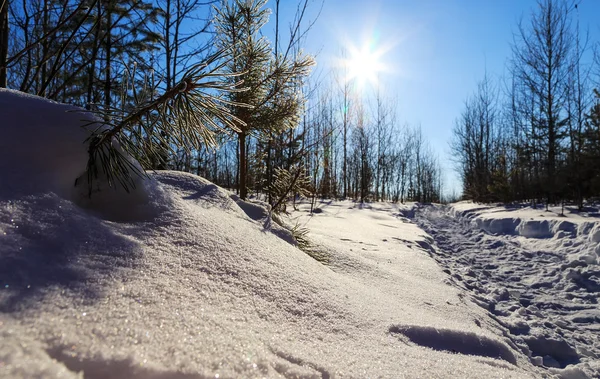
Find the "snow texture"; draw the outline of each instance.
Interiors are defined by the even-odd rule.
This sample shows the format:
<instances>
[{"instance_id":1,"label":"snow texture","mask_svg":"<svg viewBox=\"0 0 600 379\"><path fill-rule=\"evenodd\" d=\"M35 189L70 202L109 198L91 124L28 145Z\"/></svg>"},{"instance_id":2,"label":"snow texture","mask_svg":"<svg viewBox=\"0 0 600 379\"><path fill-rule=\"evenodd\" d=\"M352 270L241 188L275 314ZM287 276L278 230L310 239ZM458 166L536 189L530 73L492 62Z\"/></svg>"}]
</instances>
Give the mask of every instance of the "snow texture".
<instances>
[{"instance_id":1,"label":"snow texture","mask_svg":"<svg viewBox=\"0 0 600 379\"><path fill-rule=\"evenodd\" d=\"M93 117L80 110L11 91L0 90L0 117L3 133L0 151L0 378L132 378L136 379L259 378L470 378L585 377L593 372L594 342L574 344L570 338L592 339L597 311L578 283L594 283L589 264L572 265L569 283L574 283L571 300L559 298L557 312L536 307L555 303L550 294L524 292L524 316L513 320L526 331L517 339L506 324L512 319L478 306L488 301L445 271L436 261L446 253L433 238L408 219L412 216L424 220L414 206L382 204L369 206L345 202L321 203L322 213L310 215L305 204L292 217L311 229L310 236L326 258L325 266L285 240L285 233L268 230L268 209L264 204L243 202L229 192L195 175L172 172L150 173L150 179L140 180L133 194L107 187L101 177L89 202L74 181L85 174L87 125ZM497 284L498 310L504 311L503 299L516 296L515 287ZM548 333L537 313L545 315L566 337ZM558 265L553 255L544 252L536 262ZM550 371L531 362L548 366L569 366ZM447 216L448 228L461 223ZM545 354L541 362L536 353Z\"/></svg>"},{"instance_id":2,"label":"snow texture","mask_svg":"<svg viewBox=\"0 0 600 379\"><path fill-rule=\"evenodd\" d=\"M433 236L439 253L434 257L451 276L452 283L469 292L472 299L483 307L504 329L504 334L535 364L551 368L562 377L600 377L600 307L597 302L600 291L600 268L598 264L598 243L595 239L599 224L594 216L573 213L561 218L554 212L542 212L526 207L481 206L465 202L456 204L448 208L436 207L423 207L416 212L415 221Z\"/></svg>"}]
</instances>

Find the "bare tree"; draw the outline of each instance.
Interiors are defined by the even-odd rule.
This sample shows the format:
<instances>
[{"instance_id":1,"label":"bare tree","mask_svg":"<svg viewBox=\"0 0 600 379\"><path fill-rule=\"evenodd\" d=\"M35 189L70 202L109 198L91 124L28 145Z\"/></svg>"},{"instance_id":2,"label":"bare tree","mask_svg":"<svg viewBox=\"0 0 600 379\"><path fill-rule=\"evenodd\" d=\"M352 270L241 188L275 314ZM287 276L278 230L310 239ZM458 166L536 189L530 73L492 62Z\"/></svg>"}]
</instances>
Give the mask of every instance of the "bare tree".
<instances>
[{"instance_id":1,"label":"bare tree","mask_svg":"<svg viewBox=\"0 0 600 379\"><path fill-rule=\"evenodd\" d=\"M495 132L498 112L497 97L497 91L487 76L478 84L478 88L474 96L467 100L464 110L453 131L453 140L451 144L453 155L458 165L458 170L463 180L464 193L469 197L477 201L491 201L489 187L491 183L493 164L496 152L495 147L497 134Z\"/></svg>"},{"instance_id":2,"label":"bare tree","mask_svg":"<svg viewBox=\"0 0 600 379\"><path fill-rule=\"evenodd\" d=\"M390 131L389 116L390 110L385 104L380 90L378 89L375 99L374 123L375 127L376 143L375 181L374 186L375 200L378 201L385 198L385 175L384 175L389 153L391 133Z\"/></svg>"},{"instance_id":3,"label":"bare tree","mask_svg":"<svg viewBox=\"0 0 600 379\"><path fill-rule=\"evenodd\" d=\"M6 88L7 84L7 71L8 43L9 25L8 21L9 9L9 0L2 0L0 3L0 88Z\"/></svg>"},{"instance_id":4,"label":"bare tree","mask_svg":"<svg viewBox=\"0 0 600 379\"><path fill-rule=\"evenodd\" d=\"M553 201L557 194L557 157L560 152L560 145L565 136L565 127L566 121L565 108L567 101L567 78L570 73L570 59L573 47L573 36L571 31L570 12L573 7L562 0L539 0L539 10L532 15L530 25L526 26L520 21L517 35L513 47L513 69L516 76L526 87L525 88L531 95L535 111L540 110L531 115L532 129L537 131L536 136L543 145L543 175L542 186L548 201Z\"/></svg>"},{"instance_id":5,"label":"bare tree","mask_svg":"<svg viewBox=\"0 0 600 379\"><path fill-rule=\"evenodd\" d=\"M564 175L565 189L569 192L573 199L577 202L579 209L583 209L583 198L584 194L583 181L583 167L582 156L584 144L584 132L586 121L586 113L593 103L592 91L590 87L591 66L584 67L583 62L583 57L588 51L589 35L586 35L582 42L579 21L577 21L574 33L575 41L575 46L573 51L570 72L567 84L567 111L568 119L567 126L568 130L569 148L567 156L566 171Z\"/></svg>"},{"instance_id":6,"label":"bare tree","mask_svg":"<svg viewBox=\"0 0 600 379\"><path fill-rule=\"evenodd\" d=\"M340 112L342 116L342 148L343 152L342 161L342 195L345 199L348 195L348 188L349 184L348 171L348 146L351 123L351 116L350 111L353 104L351 90L351 84L348 77L349 75L348 68L344 65L341 73L335 73L338 74L336 79L341 92ZM346 52L342 50L342 57L345 61Z\"/></svg>"}]
</instances>

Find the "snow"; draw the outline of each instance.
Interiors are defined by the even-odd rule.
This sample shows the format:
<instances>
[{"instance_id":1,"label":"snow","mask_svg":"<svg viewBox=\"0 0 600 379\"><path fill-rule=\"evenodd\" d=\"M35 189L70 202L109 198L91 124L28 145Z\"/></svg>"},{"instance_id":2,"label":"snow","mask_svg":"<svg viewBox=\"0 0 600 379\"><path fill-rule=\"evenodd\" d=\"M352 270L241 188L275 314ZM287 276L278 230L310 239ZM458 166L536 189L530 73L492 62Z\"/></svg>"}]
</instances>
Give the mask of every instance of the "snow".
<instances>
[{"instance_id":1,"label":"snow","mask_svg":"<svg viewBox=\"0 0 600 379\"><path fill-rule=\"evenodd\" d=\"M514 287L490 281L471 285L493 292L475 295L467 281L478 269L454 264L438 234L427 228L426 211L415 205L322 203L320 214L309 215L305 204L289 217L312 230L309 235L324 259L322 264L290 243L289 232L268 220L268 207L258 202L242 202L237 196L195 175L167 171L148 174L150 178L139 181L133 194L107 187L101 180L91 201L74 181L85 174L87 150L83 142L90 133L86 126L94 117L80 110L7 90L0 90L0 118L4 135L0 147L0 378L338 378L450 378L592 377L597 371L597 309L577 283L592 283L591 265L582 260L572 265L547 253L548 267L539 267L550 281L554 275L574 286L555 302L564 307L553 313L540 306L554 303L550 293L533 294L527 306L517 306L512 313L502 304L519 295ZM462 232L481 233L446 211L446 225L457 237ZM543 316L566 336L542 335L544 320ZM564 250L592 243L581 235ZM570 279L555 270L566 264ZM481 243L504 241L480 235ZM529 330L517 339L511 329ZM518 263L506 262L505 276ZM574 344L571 337L592 342ZM473 242L462 237L462 248ZM500 244L491 250L504 253ZM537 354L527 354L526 346Z\"/></svg>"},{"instance_id":2,"label":"snow","mask_svg":"<svg viewBox=\"0 0 600 379\"><path fill-rule=\"evenodd\" d=\"M563 377L600 377L600 340L599 335L600 307L597 300L600 289L600 268L598 264L598 242L595 237L600 224L594 213L570 211L561 216L556 208L546 212L522 206L481 205L462 201L449 207L424 208L416 214L416 222L433 236L439 252L436 258L442 267L446 267L457 286L462 287L505 328L505 335L537 364L552 368Z\"/></svg>"},{"instance_id":3,"label":"snow","mask_svg":"<svg viewBox=\"0 0 600 379\"><path fill-rule=\"evenodd\" d=\"M59 104L15 91L2 89L0 93L0 117L3 134L0 140L0 150L3 158L0 162L0 169L3 175L0 184L0 196L5 197L17 194L24 195L43 189L47 189L63 196L70 192L77 177L85 171L87 151L83 143L89 133L84 126L91 120L91 116L78 112L75 107Z\"/></svg>"},{"instance_id":4,"label":"snow","mask_svg":"<svg viewBox=\"0 0 600 379\"><path fill-rule=\"evenodd\" d=\"M562 235L567 234L590 236L588 237L595 242L600 242L600 226L598 222L597 211L591 212L579 212L573 207L567 207L561 217L561 206L550 207L547 212L545 208L536 209L529 206L518 204L506 206L498 205L483 205L465 201L453 204L451 211L454 216L470 218L481 229L493 234L504 234L519 235L529 238L551 238L558 234Z\"/></svg>"},{"instance_id":5,"label":"snow","mask_svg":"<svg viewBox=\"0 0 600 379\"><path fill-rule=\"evenodd\" d=\"M51 192L65 199L69 199L81 206L99 213L103 218L115 220L138 220L151 216L153 203L147 193L157 191L149 182L143 181L141 177L132 173L136 187L132 188L130 196L125 196L125 191L121 187L108 188L101 178L93 184L94 197L90 198L86 171L88 148L85 142L91 131L100 128L95 116L79 108L54 102L16 91L0 89L0 119L2 123L3 138L0 139L0 150L2 154L0 169L2 176L0 183L0 199L18 198L43 192Z\"/></svg>"}]
</instances>

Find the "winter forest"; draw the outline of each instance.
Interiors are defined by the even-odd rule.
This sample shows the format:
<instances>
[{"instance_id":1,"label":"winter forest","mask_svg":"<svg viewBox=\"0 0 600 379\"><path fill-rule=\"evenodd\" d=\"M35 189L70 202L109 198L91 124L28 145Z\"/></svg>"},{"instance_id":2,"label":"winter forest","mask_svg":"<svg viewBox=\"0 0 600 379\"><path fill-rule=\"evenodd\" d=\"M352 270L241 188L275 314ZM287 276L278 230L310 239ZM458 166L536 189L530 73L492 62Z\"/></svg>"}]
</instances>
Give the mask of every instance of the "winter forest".
<instances>
[{"instance_id":1,"label":"winter forest","mask_svg":"<svg viewBox=\"0 0 600 379\"><path fill-rule=\"evenodd\" d=\"M96 112L113 128L123 145L148 169L174 169L198 174L226 188L237 189L243 199L254 194L266 195L273 204L284 191L327 198L344 197L363 200L439 201L442 187L437 161L418 127L403 124L394 110L394 100L381 94L372 101L364 101L344 71L314 74L316 59L303 51L302 46L313 20L305 19L306 7L319 5L307 0L299 1L294 20L280 20L279 1L268 3L275 8L270 10L264 0L227 2L190 0L130 1L9 1L3 9L2 46L2 86L39 95L57 101L81 106ZM275 25L274 38L268 39L263 34L268 19ZM192 84L182 92L182 83Z\"/></svg>"},{"instance_id":2,"label":"winter forest","mask_svg":"<svg viewBox=\"0 0 600 379\"><path fill-rule=\"evenodd\" d=\"M458 198L445 190L437 153L430 148L419 125L408 125L396 110L398 99L377 89L375 96L364 96L345 66L326 72L318 69L318 57L302 48L315 20L307 17L307 8L320 6L318 2L298 0L293 19L282 19L279 0L226 1L166 0L10 1L4 1L0 21L0 86L36 94L56 101L81 106L96 113L107 128L98 131L90 143L90 162L110 162L108 175L126 186L129 181L120 152L107 148L115 137L124 149L142 163L144 169L173 169L198 174L225 188L235 189L243 199L256 195L266 197L272 205L281 205L280 198L290 193L321 198L349 198L362 201L436 202ZM600 68L596 45L578 24L576 2L544 0L533 14L524 16L516 29L506 72L500 77L486 76L458 114L449 146L463 185L463 198L484 201L578 202L600 195L600 95L595 89ZM340 56L347 54L340 45Z\"/></svg>"},{"instance_id":3,"label":"winter forest","mask_svg":"<svg viewBox=\"0 0 600 379\"><path fill-rule=\"evenodd\" d=\"M339 378L517 378L600 379L600 29L598 0L527 0L479 1L419 0L0 0L0 378L128 379Z\"/></svg>"},{"instance_id":4,"label":"winter forest","mask_svg":"<svg viewBox=\"0 0 600 379\"><path fill-rule=\"evenodd\" d=\"M584 199L600 196L600 94L597 89L600 70L597 41L590 40L588 32L579 25L577 3L572 1L539 1L539 8L529 19L525 18L517 25L506 75L498 81L484 76L473 95L466 100L464 108L453 129L454 139L451 143L452 150L459 159L459 171L463 181L463 197L484 202L496 201L507 202L528 200L548 205L574 201L582 209Z\"/></svg>"}]
</instances>

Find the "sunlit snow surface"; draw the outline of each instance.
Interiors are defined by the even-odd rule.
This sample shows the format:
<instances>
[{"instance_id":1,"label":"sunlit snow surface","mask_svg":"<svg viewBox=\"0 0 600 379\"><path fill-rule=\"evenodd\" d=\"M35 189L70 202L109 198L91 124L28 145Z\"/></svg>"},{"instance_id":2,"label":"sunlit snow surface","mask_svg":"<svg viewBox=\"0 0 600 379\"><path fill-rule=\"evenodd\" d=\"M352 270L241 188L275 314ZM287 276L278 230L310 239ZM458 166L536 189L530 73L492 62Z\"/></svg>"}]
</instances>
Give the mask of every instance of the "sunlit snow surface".
<instances>
[{"instance_id":1,"label":"sunlit snow surface","mask_svg":"<svg viewBox=\"0 0 600 379\"><path fill-rule=\"evenodd\" d=\"M324 265L289 243L282 230L266 231L257 206L243 203L234 195L201 178L186 173L156 172L132 194L104 188L99 200L87 201L72 185L86 168L85 130L80 127L91 118L71 108L0 89L0 116L2 132L0 159L0 378L280 378L507 378L544 377L553 373L532 363L498 317L477 303L471 291L460 287L435 259L437 253L431 238L411 221L415 207L391 205L363 206L349 202L321 204L322 213L309 216L306 205L290 215L311 229L310 237L326 257ZM572 379L583 372L569 369L557 371Z\"/></svg>"}]
</instances>

